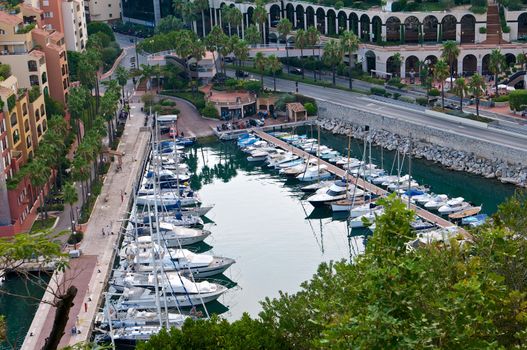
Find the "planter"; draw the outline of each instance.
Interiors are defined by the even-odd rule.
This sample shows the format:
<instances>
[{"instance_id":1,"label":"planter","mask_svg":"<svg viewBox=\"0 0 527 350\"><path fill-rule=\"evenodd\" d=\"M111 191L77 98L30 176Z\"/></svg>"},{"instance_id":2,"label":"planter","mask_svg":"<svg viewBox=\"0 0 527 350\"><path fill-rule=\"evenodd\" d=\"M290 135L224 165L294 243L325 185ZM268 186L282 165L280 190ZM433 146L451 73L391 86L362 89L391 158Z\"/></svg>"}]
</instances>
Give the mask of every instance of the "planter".
<instances>
[{"instance_id":1,"label":"planter","mask_svg":"<svg viewBox=\"0 0 527 350\"><path fill-rule=\"evenodd\" d=\"M505 41L510 42L510 33L502 33L502 39Z\"/></svg>"},{"instance_id":2,"label":"planter","mask_svg":"<svg viewBox=\"0 0 527 350\"><path fill-rule=\"evenodd\" d=\"M487 36L487 33L479 33L477 34L479 37L479 41L480 43L486 40Z\"/></svg>"}]
</instances>

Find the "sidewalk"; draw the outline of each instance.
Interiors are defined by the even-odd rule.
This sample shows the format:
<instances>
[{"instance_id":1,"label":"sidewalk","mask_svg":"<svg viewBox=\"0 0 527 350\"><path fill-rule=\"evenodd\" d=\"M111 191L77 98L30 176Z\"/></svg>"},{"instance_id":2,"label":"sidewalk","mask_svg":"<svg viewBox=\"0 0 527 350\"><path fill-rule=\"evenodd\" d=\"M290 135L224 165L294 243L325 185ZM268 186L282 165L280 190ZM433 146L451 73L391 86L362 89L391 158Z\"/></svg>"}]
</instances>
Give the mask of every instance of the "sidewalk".
<instances>
[{"instance_id":1,"label":"sidewalk","mask_svg":"<svg viewBox=\"0 0 527 350\"><path fill-rule=\"evenodd\" d=\"M59 347L63 347L90 340L92 322L104 299L103 293L110 274L122 220L126 218L133 184L140 173L142 163L150 136L150 132L141 131L144 121L144 115L140 110L141 104L135 103L131 105L131 117L127 122L118 150L124 153L122 171L116 172L117 163L112 163L104 182L102 190L95 204L82 241L80 247L83 253L82 258L71 260L71 266L66 273L69 277L75 276L72 284L78 288L78 293L74 301L74 306L70 311L69 320ZM41 303L26 336L22 349L40 349L43 345L52 325L55 310L47 304ZM81 334L72 335L70 330L75 325ZM63 281L67 277L54 274L55 281ZM50 293L46 293L43 299L48 300L52 297ZM102 235L103 230L112 234Z\"/></svg>"}]
</instances>

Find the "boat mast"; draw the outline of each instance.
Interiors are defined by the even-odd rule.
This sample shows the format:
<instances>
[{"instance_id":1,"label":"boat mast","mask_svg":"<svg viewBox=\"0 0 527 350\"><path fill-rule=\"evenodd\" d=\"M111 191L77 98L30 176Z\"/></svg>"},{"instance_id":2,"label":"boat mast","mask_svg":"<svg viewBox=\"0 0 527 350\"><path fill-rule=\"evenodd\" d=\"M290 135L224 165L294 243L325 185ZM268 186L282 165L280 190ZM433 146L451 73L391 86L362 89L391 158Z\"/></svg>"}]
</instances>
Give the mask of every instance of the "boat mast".
<instances>
[{"instance_id":1,"label":"boat mast","mask_svg":"<svg viewBox=\"0 0 527 350\"><path fill-rule=\"evenodd\" d=\"M154 244L152 244L151 247L153 274L154 279L155 297L156 309L160 326L163 325L161 313L160 301L159 294L159 285L157 267L156 261ZM152 225L152 216L151 214L150 203L147 204L148 209L149 227L151 237L153 236ZM156 221L156 227L158 224ZM154 204L157 205L157 203Z\"/></svg>"},{"instance_id":2,"label":"boat mast","mask_svg":"<svg viewBox=\"0 0 527 350\"><path fill-rule=\"evenodd\" d=\"M111 342L112 349L115 349L115 343L113 331L113 324L109 310L110 304L109 300L110 296L108 292L106 292L105 295L105 311L106 317L108 321L109 326L109 330Z\"/></svg>"},{"instance_id":3,"label":"boat mast","mask_svg":"<svg viewBox=\"0 0 527 350\"><path fill-rule=\"evenodd\" d=\"M318 182L320 182L320 124L317 124L317 134L318 132L317 140L318 144L317 149L317 170Z\"/></svg>"},{"instance_id":4,"label":"boat mast","mask_svg":"<svg viewBox=\"0 0 527 350\"><path fill-rule=\"evenodd\" d=\"M408 160L409 171L408 188L408 209L410 208L411 196L411 192L412 172L412 161L411 163L412 155L412 146L413 148L412 141L412 133L410 133L409 136L409 141Z\"/></svg>"}]
</instances>

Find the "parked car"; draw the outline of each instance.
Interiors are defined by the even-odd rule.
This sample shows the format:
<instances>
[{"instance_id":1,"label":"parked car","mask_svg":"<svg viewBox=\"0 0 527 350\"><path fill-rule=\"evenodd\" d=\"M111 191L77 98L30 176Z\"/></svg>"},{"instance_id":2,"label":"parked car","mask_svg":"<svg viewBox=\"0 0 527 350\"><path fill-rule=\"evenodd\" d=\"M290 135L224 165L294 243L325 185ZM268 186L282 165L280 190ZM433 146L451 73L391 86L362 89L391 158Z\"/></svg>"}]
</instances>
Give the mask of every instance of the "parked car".
<instances>
[{"instance_id":1,"label":"parked car","mask_svg":"<svg viewBox=\"0 0 527 350\"><path fill-rule=\"evenodd\" d=\"M236 70L235 75L237 76L235 77L245 78L249 76L250 75L246 72L241 70Z\"/></svg>"},{"instance_id":2,"label":"parked car","mask_svg":"<svg viewBox=\"0 0 527 350\"><path fill-rule=\"evenodd\" d=\"M451 103L447 103L446 105L445 103L445 108L453 110L461 110L461 107L457 104Z\"/></svg>"},{"instance_id":3,"label":"parked car","mask_svg":"<svg viewBox=\"0 0 527 350\"><path fill-rule=\"evenodd\" d=\"M527 110L523 110L521 114L522 117L527 117Z\"/></svg>"},{"instance_id":4,"label":"parked car","mask_svg":"<svg viewBox=\"0 0 527 350\"><path fill-rule=\"evenodd\" d=\"M263 122L257 119L251 119L249 120L249 124L250 126L259 127L264 125L264 123Z\"/></svg>"},{"instance_id":5,"label":"parked car","mask_svg":"<svg viewBox=\"0 0 527 350\"><path fill-rule=\"evenodd\" d=\"M301 68L291 68L289 72L292 74L297 75L302 75L303 71Z\"/></svg>"}]
</instances>

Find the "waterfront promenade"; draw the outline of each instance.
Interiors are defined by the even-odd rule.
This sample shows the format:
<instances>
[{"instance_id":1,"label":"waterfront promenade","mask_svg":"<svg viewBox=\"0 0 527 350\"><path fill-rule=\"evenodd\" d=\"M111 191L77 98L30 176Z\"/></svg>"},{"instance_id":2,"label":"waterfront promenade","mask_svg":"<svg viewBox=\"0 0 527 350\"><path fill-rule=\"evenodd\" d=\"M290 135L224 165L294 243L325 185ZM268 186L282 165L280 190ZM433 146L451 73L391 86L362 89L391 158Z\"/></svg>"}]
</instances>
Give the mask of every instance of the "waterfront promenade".
<instances>
[{"instance_id":1,"label":"waterfront promenade","mask_svg":"<svg viewBox=\"0 0 527 350\"><path fill-rule=\"evenodd\" d=\"M255 134L262 139L267 141L285 150L291 151L293 153L304 158L316 158L316 157L273 136L261 130L254 130ZM415 204L410 204L411 209L415 211L418 216L441 227L446 227L455 226L452 222L414 205ZM355 184L356 184L363 189L367 189L368 191L377 195L385 195L389 192L362 179L347 175L347 180ZM320 164L324 164L326 166L328 171L342 178L346 176L345 170L325 161L320 159Z\"/></svg>"},{"instance_id":2,"label":"waterfront promenade","mask_svg":"<svg viewBox=\"0 0 527 350\"><path fill-rule=\"evenodd\" d=\"M81 258L70 260L70 267L64 275L55 273L42 300L53 300L53 295L48 291L56 288L58 284L66 288L71 284L79 288L73 307L70 311L68 323L61 341L59 348L81 342L88 341L90 337L94 318L104 300L104 293L107 281L110 275L121 226L127 217L132 194L132 188L141 173L146 151L150 137L150 130L143 127L145 116L141 111L141 103L131 103L131 116L128 120L122 136L118 151L123 152L122 163L122 170L119 171L117 161L113 162L104 181L101 193L97 199L84 233L84 238L80 245L83 254ZM22 346L23 350L41 349L51 330L55 309L48 304L41 302ZM72 334L71 330L74 326L81 332L77 334Z\"/></svg>"}]
</instances>

